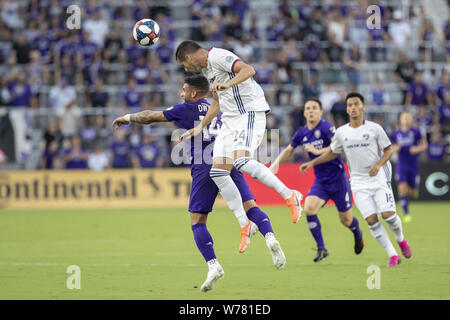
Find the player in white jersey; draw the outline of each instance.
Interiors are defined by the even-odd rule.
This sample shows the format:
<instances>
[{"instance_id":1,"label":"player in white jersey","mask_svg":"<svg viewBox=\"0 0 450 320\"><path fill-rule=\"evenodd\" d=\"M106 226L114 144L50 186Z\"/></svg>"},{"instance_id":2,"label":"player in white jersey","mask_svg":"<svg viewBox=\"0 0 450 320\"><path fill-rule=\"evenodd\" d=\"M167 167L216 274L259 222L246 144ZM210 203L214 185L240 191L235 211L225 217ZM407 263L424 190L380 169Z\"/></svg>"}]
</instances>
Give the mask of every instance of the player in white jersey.
<instances>
[{"instance_id":1,"label":"player in white jersey","mask_svg":"<svg viewBox=\"0 0 450 320\"><path fill-rule=\"evenodd\" d=\"M392 244L386 231L378 219L378 214L382 217L393 232L403 254L407 258L411 258L411 250L403 234L401 219L397 216L395 201L391 186L392 169L389 160L393 154L393 150L390 140L381 126L373 122L364 120L364 97L358 93L349 93L346 98L347 112L350 118L350 122L338 128L328 151L317 158L301 165L300 169L304 172L315 165L330 161L344 151L349 166L351 187L356 205L367 222L369 226L371 233L386 251L390 258L387 267L395 267L402 261Z\"/></svg>"},{"instance_id":2,"label":"player in white jersey","mask_svg":"<svg viewBox=\"0 0 450 320\"><path fill-rule=\"evenodd\" d=\"M233 166L239 170L247 173L264 184L275 189L285 200L291 211L291 216L293 223L297 222L301 215L301 208L300 203L302 196L298 191L289 189L271 172L269 168L253 159L254 153L262 141L266 126L266 113L270 111L262 89L252 78L255 73L254 68L243 62L234 54L227 50L216 48L204 49L194 41L183 41L178 47L175 54L177 62L188 72L198 73L202 72L209 80L214 99L206 115L201 124L185 133L182 137L184 138L193 136L201 132L218 113L222 111L222 126L216 138L213 153L213 163L210 175L217 185L222 196L239 221L241 228L241 252L248 246L250 238L247 236L250 223L245 214L239 192L229 174Z\"/></svg>"}]
</instances>

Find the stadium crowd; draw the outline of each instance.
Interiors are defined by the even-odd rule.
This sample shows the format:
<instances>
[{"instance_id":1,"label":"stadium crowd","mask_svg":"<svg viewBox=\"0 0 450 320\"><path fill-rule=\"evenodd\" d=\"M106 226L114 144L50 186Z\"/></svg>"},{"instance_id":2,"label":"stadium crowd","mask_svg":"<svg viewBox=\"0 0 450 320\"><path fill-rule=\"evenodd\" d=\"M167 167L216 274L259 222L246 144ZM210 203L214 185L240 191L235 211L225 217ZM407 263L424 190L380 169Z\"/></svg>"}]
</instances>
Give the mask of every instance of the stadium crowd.
<instances>
[{"instance_id":1,"label":"stadium crowd","mask_svg":"<svg viewBox=\"0 0 450 320\"><path fill-rule=\"evenodd\" d=\"M170 156L173 145L168 134L163 135L152 127L131 126L113 133L110 126L112 115L165 107L177 100L180 84L171 80L171 70L182 77L183 73L174 60L174 48L183 38L174 18L174 8L170 1L140 1L132 2L88 0L82 2L81 29L69 30L66 24L69 15L65 10L74 1L46 0L0 0L0 106L35 110L49 108L45 120L30 123L42 132L40 168L88 168L93 169L140 167L146 168L171 166ZM268 101L275 111L268 117L268 129L289 128L280 143L280 148L290 142L286 139L304 122L301 102L312 96L321 98L327 119L339 126L347 121L344 98L347 92L359 90L366 81L365 67L390 60L396 66L389 71L401 98L397 102L381 77L369 77L370 90L365 92L367 103L374 107L369 116L383 125L389 133L395 129L398 114L380 112L397 103L414 114L416 123L427 136L430 148L421 160L436 161L450 161L450 68L418 68L419 63L450 63L450 14L445 24L437 28L418 0L414 6L400 9L399 3L381 6L381 28L367 29L367 2L348 0L315 1L311 0L297 1L281 0L265 26L248 0L191 0L189 37L199 42L213 44L231 50L256 68L255 79L264 87ZM131 32L123 32L124 20L133 22L150 16L161 26L161 37L158 44L149 48L140 46L133 40ZM0 141L0 164L8 161ZM278 116L277 109L288 108L288 117ZM304 154L300 151L295 160L304 160ZM296 67L303 64L309 65L305 71ZM85 112L89 109L101 112Z\"/></svg>"}]
</instances>

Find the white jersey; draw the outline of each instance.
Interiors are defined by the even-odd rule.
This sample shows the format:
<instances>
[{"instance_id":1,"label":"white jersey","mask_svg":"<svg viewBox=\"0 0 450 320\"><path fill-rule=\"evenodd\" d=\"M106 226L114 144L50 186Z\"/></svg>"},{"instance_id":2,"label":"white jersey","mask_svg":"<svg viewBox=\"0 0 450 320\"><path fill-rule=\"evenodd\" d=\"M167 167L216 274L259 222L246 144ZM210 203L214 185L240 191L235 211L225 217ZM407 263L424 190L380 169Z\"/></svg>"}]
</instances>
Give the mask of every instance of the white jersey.
<instances>
[{"instance_id":1,"label":"white jersey","mask_svg":"<svg viewBox=\"0 0 450 320\"><path fill-rule=\"evenodd\" d=\"M372 177L369 176L370 166L378 162L382 155L385 149L391 145L389 138L381 126L371 121L364 120L363 125L356 128L351 127L348 123L340 127L336 130L334 138L330 146L332 152L338 154L344 152L349 166L351 187L353 191L371 188L376 188L387 183L390 183L392 174L392 168L389 160L385 163L376 176Z\"/></svg>"},{"instance_id":2,"label":"white jersey","mask_svg":"<svg viewBox=\"0 0 450 320\"><path fill-rule=\"evenodd\" d=\"M240 83L225 90L217 91L219 101L220 109L225 116L231 116L241 114L245 114L251 111L270 111L270 108L265 98L263 90L258 83L251 78ZM211 48L208 57L208 64L207 68L202 69L202 72L207 78L211 84L218 83L225 83L235 76L233 69L236 62L240 60L238 56L228 50L217 48Z\"/></svg>"}]
</instances>

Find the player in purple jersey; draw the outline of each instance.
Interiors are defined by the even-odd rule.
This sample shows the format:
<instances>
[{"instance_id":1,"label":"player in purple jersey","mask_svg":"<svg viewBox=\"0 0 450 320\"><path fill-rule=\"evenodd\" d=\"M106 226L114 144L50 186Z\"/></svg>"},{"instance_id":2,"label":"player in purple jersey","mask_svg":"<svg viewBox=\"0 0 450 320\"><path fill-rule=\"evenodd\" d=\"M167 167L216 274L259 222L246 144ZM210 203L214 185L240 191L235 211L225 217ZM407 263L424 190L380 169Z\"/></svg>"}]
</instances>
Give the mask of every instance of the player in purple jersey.
<instances>
[{"instance_id":1,"label":"player in purple jersey","mask_svg":"<svg viewBox=\"0 0 450 320\"><path fill-rule=\"evenodd\" d=\"M329 162L315 166L314 170L316 178L305 200L304 210L307 216L308 226L316 242L318 250L313 262L318 262L329 255L323 240L320 221L317 214L321 207L330 199L334 201L338 210L340 221L353 232L355 244L354 247L355 254L360 254L363 249L364 245L362 234L357 218L352 215L352 200L350 187L343 163L340 156ZM279 164L285 161L293 154L296 147L302 145L308 153L311 159L316 158L330 148L329 146L334 135L335 129L331 123L322 119L323 111L321 103L317 98L310 98L306 100L304 107L304 115L307 121L306 125L296 131L290 144L282 152L272 164L270 168L273 172L278 168Z\"/></svg>"},{"instance_id":2,"label":"player in purple jersey","mask_svg":"<svg viewBox=\"0 0 450 320\"><path fill-rule=\"evenodd\" d=\"M411 221L411 217L409 214L409 196L417 197L420 179L419 172L419 153L427 150L428 146L426 138L421 133L419 129L413 127L413 116L408 112L402 112L400 116L400 128L392 133L392 137L393 147L395 152L398 152L398 158L395 175L398 186L397 190L400 203L404 212L404 222L406 223Z\"/></svg>"},{"instance_id":3,"label":"player in purple jersey","mask_svg":"<svg viewBox=\"0 0 450 320\"><path fill-rule=\"evenodd\" d=\"M205 292L213 289L216 280L223 278L224 272L216 257L213 247L213 240L206 226L208 214L212 209L218 193L218 188L209 174L211 167L206 158L212 159L212 144L215 139L215 133L221 124L220 115L202 131L201 140L201 148L198 147L198 140L193 138L190 142L191 146L191 163L192 187L190 196L189 209L191 220L191 225L196 245L207 263L209 270L206 280L201 287L201 291ZM147 110L117 118L113 123L114 129L132 122L140 124L150 124L154 122L162 122L173 121L178 126L187 130L193 128L206 114L210 105L206 98L209 91L209 82L203 75L193 75L185 79L181 96L185 102L174 106L163 111L153 111ZM231 177L238 187L247 216L252 223L250 236L259 230L265 238L274 237L270 219L256 204L253 196L242 173L234 168L231 172ZM279 269L283 268L286 260L283 252L271 252L274 264Z\"/></svg>"}]
</instances>

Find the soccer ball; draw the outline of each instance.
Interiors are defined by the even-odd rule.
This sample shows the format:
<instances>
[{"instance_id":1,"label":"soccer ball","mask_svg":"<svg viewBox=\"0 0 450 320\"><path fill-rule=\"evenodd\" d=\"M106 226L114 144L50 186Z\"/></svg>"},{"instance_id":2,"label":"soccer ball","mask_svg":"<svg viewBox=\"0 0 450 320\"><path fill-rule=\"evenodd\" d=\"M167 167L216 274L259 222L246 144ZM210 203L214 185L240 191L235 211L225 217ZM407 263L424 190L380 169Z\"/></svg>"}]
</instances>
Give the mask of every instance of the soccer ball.
<instances>
[{"instance_id":1,"label":"soccer ball","mask_svg":"<svg viewBox=\"0 0 450 320\"><path fill-rule=\"evenodd\" d=\"M150 19L142 19L136 23L133 29L133 36L136 41L141 45L145 46L149 46L155 44L159 40L160 34L160 28L158 24L154 20Z\"/></svg>"}]
</instances>

